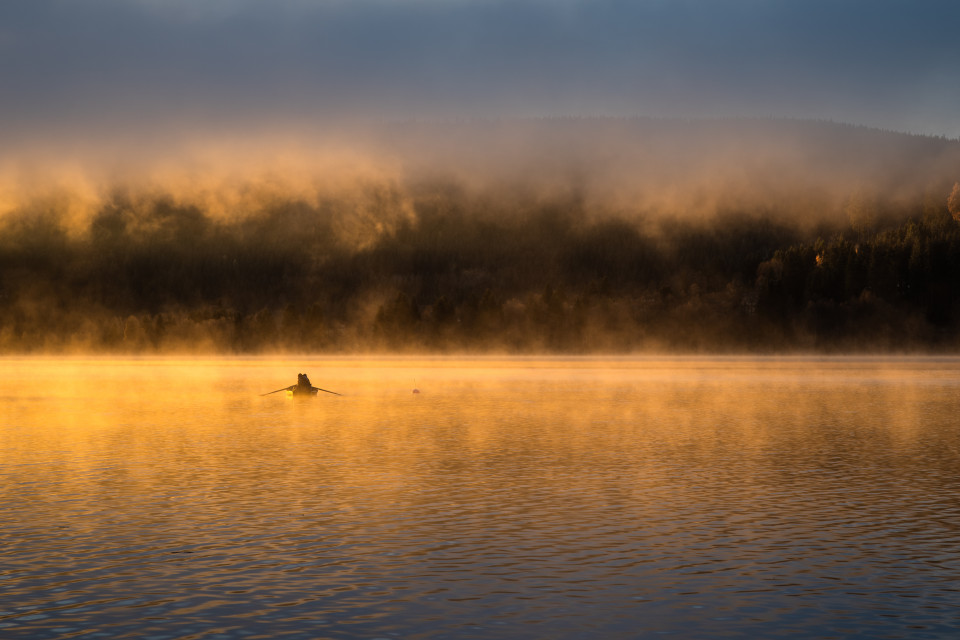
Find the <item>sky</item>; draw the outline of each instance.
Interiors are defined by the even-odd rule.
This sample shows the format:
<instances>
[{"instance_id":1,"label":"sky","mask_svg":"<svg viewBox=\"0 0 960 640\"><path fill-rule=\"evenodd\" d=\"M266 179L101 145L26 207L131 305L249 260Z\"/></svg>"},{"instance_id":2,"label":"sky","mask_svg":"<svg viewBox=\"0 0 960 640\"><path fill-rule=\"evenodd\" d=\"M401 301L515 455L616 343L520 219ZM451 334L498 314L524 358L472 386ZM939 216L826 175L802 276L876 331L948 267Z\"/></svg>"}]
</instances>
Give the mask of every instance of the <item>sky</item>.
<instances>
[{"instance_id":1,"label":"sky","mask_svg":"<svg viewBox=\"0 0 960 640\"><path fill-rule=\"evenodd\" d=\"M953 138L960 135L960 3L953 0L7 0L0 4L0 134L23 141L39 135L109 136L218 130L226 133L384 120L582 116L776 117L822 119Z\"/></svg>"}]
</instances>

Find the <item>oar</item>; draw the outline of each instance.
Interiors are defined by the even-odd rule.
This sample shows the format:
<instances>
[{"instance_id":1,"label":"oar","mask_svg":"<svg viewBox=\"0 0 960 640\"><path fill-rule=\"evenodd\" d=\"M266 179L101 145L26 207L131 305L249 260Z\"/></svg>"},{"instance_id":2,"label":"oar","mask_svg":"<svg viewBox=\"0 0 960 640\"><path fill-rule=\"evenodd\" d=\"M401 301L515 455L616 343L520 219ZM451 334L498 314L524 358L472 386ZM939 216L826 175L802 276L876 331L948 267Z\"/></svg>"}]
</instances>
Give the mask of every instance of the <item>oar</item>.
<instances>
[{"instance_id":1,"label":"oar","mask_svg":"<svg viewBox=\"0 0 960 640\"><path fill-rule=\"evenodd\" d=\"M268 395L279 392L284 391L292 391L295 387L297 385L295 385L283 388L263 394L259 394L262 396Z\"/></svg>"},{"instance_id":2,"label":"oar","mask_svg":"<svg viewBox=\"0 0 960 640\"><path fill-rule=\"evenodd\" d=\"M335 395L341 396L343 395L336 392L335 392L323 389L317 387L313 387L311 388L317 391L322 391Z\"/></svg>"}]
</instances>

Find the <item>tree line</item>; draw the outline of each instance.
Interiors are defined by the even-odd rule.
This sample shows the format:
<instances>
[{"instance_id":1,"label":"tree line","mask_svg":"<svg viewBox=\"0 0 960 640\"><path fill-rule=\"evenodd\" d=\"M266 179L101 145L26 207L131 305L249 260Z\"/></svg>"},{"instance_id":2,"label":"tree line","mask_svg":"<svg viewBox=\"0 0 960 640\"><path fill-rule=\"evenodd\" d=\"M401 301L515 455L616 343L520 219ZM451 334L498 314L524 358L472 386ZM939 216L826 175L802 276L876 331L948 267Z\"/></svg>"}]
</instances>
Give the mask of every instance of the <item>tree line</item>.
<instances>
[{"instance_id":1,"label":"tree line","mask_svg":"<svg viewBox=\"0 0 960 640\"><path fill-rule=\"evenodd\" d=\"M955 351L960 344L960 187L896 207L853 195L842 220L800 224L762 210L728 210L701 219L596 211L577 193L549 197L492 189L476 194L451 183L433 183L402 194L393 187L379 187L372 218L392 221L361 239L347 233L344 209L338 202L277 201L227 221L165 195L135 202L117 194L79 228L54 208L25 209L0 218L0 350L5 353L82 351L143 353L196 350L221 353L321 352L496 352L525 353L722 352Z\"/></svg>"}]
</instances>

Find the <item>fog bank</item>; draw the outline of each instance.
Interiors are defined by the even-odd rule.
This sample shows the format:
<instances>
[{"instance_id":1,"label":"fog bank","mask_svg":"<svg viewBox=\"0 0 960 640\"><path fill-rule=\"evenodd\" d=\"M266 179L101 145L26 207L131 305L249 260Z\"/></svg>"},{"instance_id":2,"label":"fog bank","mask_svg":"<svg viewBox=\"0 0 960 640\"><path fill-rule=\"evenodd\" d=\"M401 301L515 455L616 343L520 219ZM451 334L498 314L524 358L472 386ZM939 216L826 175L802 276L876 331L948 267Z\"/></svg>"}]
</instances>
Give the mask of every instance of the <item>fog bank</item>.
<instances>
[{"instance_id":1,"label":"fog bank","mask_svg":"<svg viewBox=\"0 0 960 640\"><path fill-rule=\"evenodd\" d=\"M117 158L81 150L42 162L4 164L0 229L0 352L78 351L259 353L264 352L694 352L894 351L955 350L960 344L960 277L959 142L812 121L561 120L388 123L347 143L344 137L255 140L146 151Z\"/></svg>"}]
</instances>

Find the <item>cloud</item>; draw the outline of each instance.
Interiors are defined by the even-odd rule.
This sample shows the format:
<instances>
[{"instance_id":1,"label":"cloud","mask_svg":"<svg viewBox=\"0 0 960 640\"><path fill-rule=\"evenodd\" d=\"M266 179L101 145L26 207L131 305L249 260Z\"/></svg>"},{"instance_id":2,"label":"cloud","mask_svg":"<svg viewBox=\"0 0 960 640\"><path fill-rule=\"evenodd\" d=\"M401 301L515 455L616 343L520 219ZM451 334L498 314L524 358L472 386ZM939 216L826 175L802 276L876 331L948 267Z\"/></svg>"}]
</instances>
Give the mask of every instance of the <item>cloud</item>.
<instances>
[{"instance_id":1,"label":"cloud","mask_svg":"<svg viewBox=\"0 0 960 640\"><path fill-rule=\"evenodd\" d=\"M915 132L960 136L960 46L952 30L960 11L954 0L778 0L590 0L476 0L228 1L14 0L0 7L0 74L8 132L142 129L270 126L275 123L340 121L347 119L486 117L577 115L777 116L831 119Z\"/></svg>"}]
</instances>

